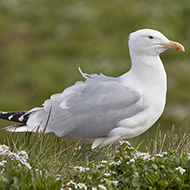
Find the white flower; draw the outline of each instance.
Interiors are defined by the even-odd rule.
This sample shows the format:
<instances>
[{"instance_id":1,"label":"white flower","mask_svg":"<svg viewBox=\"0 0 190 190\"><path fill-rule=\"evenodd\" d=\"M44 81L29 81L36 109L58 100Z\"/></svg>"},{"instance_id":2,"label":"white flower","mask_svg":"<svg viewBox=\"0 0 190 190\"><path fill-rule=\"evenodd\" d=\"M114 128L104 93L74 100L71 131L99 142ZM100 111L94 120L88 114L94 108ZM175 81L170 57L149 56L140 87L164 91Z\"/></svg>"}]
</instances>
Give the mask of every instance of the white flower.
<instances>
[{"instance_id":1,"label":"white flower","mask_svg":"<svg viewBox=\"0 0 190 190\"><path fill-rule=\"evenodd\" d=\"M162 157L165 156L161 153L155 155L158 157Z\"/></svg>"},{"instance_id":2,"label":"white flower","mask_svg":"<svg viewBox=\"0 0 190 190\"><path fill-rule=\"evenodd\" d=\"M102 160L101 163L106 164L108 162L106 160Z\"/></svg>"},{"instance_id":3,"label":"white flower","mask_svg":"<svg viewBox=\"0 0 190 190\"><path fill-rule=\"evenodd\" d=\"M56 176L55 174L56 180L60 180L62 176L60 174L56 174Z\"/></svg>"},{"instance_id":4,"label":"white flower","mask_svg":"<svg viewBox=\"0 0 190 190\"><path fill-rule=\"evenodd\" d=\"M112 182L116 187L118 185L118 181L112 181Z\"/></svg>"},{"instance_id":5,"label":"white flower","mask_svg":"<svg viewBox=\"0 0 190 190\"><path fill-rule=\"evenodd\" d=\"M35 170L37 171L41 174L39 175L42 175L42 171L38 169ZM58 173L57 175L59 175Z\"/></svg>"},{"instance_id":6,"label":"white flower","mask_svg":"<svg viewBox=\"0 0 190 190\"><path fill-rule=\"evenodd\" d=\"M156 154L156 156L161 157L162 157L168 154L167 152L161 152L163 153Z\"/></svg>"},{"instance_id":7,"label":"white flower","mask_svg":"<svg viewBox=\"0 0 190 190\"><path fill-rule=\"evenodd\" d=\"M91 169L87 167L87 168L80 166L75 166L74 168L78 170L80 171L78 172L84 172L89 170Z\"/></svg>"},{"instance_id":8,"label":"white flower","mask_svg":"<svg viewBox=\"0 0 190 190\"><path fill-rule=\"evenodd\" d=\"M97 188L96 187L92 187L92 190L97 190Z\"/></svg>"},{"instance_id":9,"label":"white flower","mask_svg":"<svg viewBox=\"0 0 190 190\"><path fill-rule=\"evenodd\" d=\"M129 157L131 156L125 155L126 160L127 158L131 158Z\"/></svg>"},{"instance_id":10,"label":"white flower","mask_svg":"<svg viewBox=\"0 0 190 190\"><path fill-rule=\"evenodd\" d=\"M0 153L1 155L5 155L6 156L9 152L9 147L3 144L4 145L0 145Z\"/></svg>"},{"instance_id":11,"label":"white flower","mask_svg":"<svg viewBox=\"0 0 190 190\"><path fill-rule=\"evenodd\" d=\"M110 166L115 164L115 161L113 161L109 163L109 167Z\"/></svg>"},{"instance_id":12,"label":"white flower","mask_svg":"<svg viewBox=\"0 0 190 190\"><path fill-rule=\"evenodd\" d=\"M26 151L21 150L23 151L18 152L19 157L23 159L23 160L27 160L28 158L28 153L27 155Z\"/></svg>"},{"instance_id":13,"label":"white flower","mask_svg":"<svg viewBox=\"0 0 190 190\"><path fill-rule=\"evenodd\" d=\"M83 183L78 183L76 186L76 187L81 189L84 188L86 190L87 190L87 188L85 184Z\"/></svg>"},{"instance_id":14,"label":"white flower","mask_svg":"<svg viewBox=\"0 0 190 190\"><path fill-rule=\"evenodd\" d=\"M134 147L130 146L130 147L127 148L133 150L134 150Z\"/></svg>"},{"instance_id":15,"label":"white flower","mask_svg":"<svg viewBox=\"0 0 190 190\"><path fill-rule=\"evenodd\" d=\"M24 165L30 169L32 168L29 163L23 163Z\"/></svg>"},{"instance_id":16,"label":"white flower","mask_svg":"<svg viewBox=\"0 0 190 190\"><path fill-rule=\"evenodd\" d=\"M105 165L103 164L101 164L96 166L99 168L100 167L105 167Z\"/></svg>"},{"instance_id":17,"label":"white flower","mask_svg":"<svg viewBox=\"0 0 190 190\"><path fill-rule=\"evenodd\" d=\"M7 164L7 162L8 161L4 160L0 162L0 166L4 166L6 162Z\"/></svg>"},{"instance_id":18,"label":"white flower","mask_svg":"<svg viewBox=\"0 0 190 190\"><path fill-rule=\"evenodd\" d=\"M113 161L108 164L110 165L120 165L121 164L121 160L116 161L118 162Z\"/></svg>"},{"instance_id":19,"label":"white flower","mask_svg":"<svg viewBox=\"0 0 190 190\"><path fill-rule=\"evenodd\" d=\"M150 156L151 158L150 154L142 152L137 152L134 154L134 158L136 158L134 159L141 158L144 160L150 160Z\"/></svg>"},{"instance_id":20,"label":"white flower","mask_svg":"<svg viewBox=\"0 0 190 190\"><path fill-rule=\"evenodd\" d=\"M115 162L116 165L120 165L121 164L121 160L117 160L119 161Z\"/></svg>"},{"instance_id":21,"label":"white flower","mask_svg":"<svg viewBox=\"0 0 190 190\"><path fill-rule=\"evenodd\" d=\"M79 146L75 148L76 151L79 150L83 149L81 148L83 147Z\"/></svg>"},{"instance_id":22,"label":"white flower","mask_svg":"<svg viewBox=\"0 0 190 190\"><path fill-rule=\"evenodd\" d=\"M180 167L174 168L181 173L182 176L185 171L186 173L186 170L179 166Z\"/></svg>"},{"instance_id":23,"label":"white flower","mask_svg":"<svg viewBox=\"0 0 190 190\"><path fill-rule=\"evenodd\" d=\"M131 159L125 164L129 164L136 161L134 160L136 159Z\"/></svg>"},{"instance_id":24,"label":"white flower","mask_svg":"<svg viewBox=\"0 0 190 190\"><path fill-rule=\"evenodd\" d=\"M119 145L122 145L126 143L128 146L132 146L131 145L128 141L122 140L120 142L119 140Z\"/></svg>"},{"instance_id":25,"label":"white flower","mask_svg":"<svg viewBox=\"0 0 190 190\"><path fill-rule=\"evenodd\" d=\"M30 169L31 169L31 167L29 163L27 163L28 155L25 151L21 151L17 153L12 152L10 151L8 146L4 145L0 145L0 154L4 156L8 156L8 157L12 159L10 160L16 160L20 162L20 163L24 165ZM18 166L20 166L19 163Z\"/></svg>"},{"instance_id":26,"label":"white flower","mask_svg":"<svg viewBox=\"0 0 190 190\"><path fill-rule=\"evenodd\" d=\"M68 186L73 185L75 186L76 189L77 187L76 188L77 184L73 181L69 181L69 183L68 181L66 185Z\"/></svg>"},{"instance_id":27,"label":"white flower","mask_svg":"<svg viewBox=\"0 0 190 190\"><path fill-rule=\"evenodd\" d=\"M107 177L111 175L110 173L105 173L103 174Z\"/></svg>"},{"instance_id":28,"label":"white flower","mask_svg":"<svg viewBox=\"0 0 190 190\"><path fill-rule=\"evenodd\" d=\"M103 185L99 184L98 187L102 190L107 190L107 188Z\"/></svg>"}]
</instances>

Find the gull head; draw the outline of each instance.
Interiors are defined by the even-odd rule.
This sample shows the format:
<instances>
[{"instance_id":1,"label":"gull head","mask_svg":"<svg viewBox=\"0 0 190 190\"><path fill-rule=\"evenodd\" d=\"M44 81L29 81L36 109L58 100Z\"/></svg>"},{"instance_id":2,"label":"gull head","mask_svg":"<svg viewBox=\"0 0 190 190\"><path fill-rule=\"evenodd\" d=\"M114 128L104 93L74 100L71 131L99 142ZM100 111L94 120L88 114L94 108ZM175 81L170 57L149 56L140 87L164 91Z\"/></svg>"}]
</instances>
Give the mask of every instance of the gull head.
<instances>
[{"instance_id":1,"label":"gull head","mask_svg":"<svg viewBox=\"0 0 190 190\"><path fill-rule=\"evenodd\" d=\"M180 51L185 51L184 47L180 44L180 43L172 41L167 38L161 33L158 31L150 29L143 29L139 30L130 34L129 39L129 46L130 54L147 55L153 56L157 56L161 53L168 49L172 49Z\"/></svg>"}]
</instances>

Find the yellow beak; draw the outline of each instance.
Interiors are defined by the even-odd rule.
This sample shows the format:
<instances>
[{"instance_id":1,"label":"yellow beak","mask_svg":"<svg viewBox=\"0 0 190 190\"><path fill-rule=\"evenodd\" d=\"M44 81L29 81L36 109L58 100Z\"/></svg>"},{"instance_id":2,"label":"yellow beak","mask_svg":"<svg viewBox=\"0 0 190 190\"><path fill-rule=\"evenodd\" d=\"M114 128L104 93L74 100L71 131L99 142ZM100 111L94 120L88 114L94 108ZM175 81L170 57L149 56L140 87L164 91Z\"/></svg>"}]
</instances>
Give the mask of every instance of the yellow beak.
<instances>
[{"instance_id":1,"label":"yellow beak","mask_svg":"<svg viewBox=\"0 0 190 190\"><path fill-rule=\"evenodd\" d=\"M176 50L185 52L185 49L182 44L179 43L174 41L169 41L169 43L164 43L160 44L163 45L167 48Z\"/></svg>"}]
</instances>

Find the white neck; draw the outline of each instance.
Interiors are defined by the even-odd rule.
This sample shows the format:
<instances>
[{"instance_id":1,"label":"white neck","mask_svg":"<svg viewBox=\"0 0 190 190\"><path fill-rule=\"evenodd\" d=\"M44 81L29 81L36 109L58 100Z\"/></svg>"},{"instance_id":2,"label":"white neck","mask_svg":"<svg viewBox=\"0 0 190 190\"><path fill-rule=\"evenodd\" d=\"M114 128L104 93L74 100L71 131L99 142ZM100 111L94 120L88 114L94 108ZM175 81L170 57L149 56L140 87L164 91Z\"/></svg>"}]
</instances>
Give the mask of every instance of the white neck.
<instances>
[{"instance_id":1,"label":"white neck","mask_svg":"<svg viewBox=\"0 0 190 190\"><path fill-rule=\"evenodd\" d=\"M140 88L140 86L146 87L146 89L149 89L149 86L154 86L157 90L158 93L166 93L167 87L167 78L165 70L161 60L159 56L154 56L148 55L150 56L137 55L133 56L133 53L131 56L132 66L129 72L121 76L122 79L125 84L133 85L134 83L138 83Z\"/></svg>"}]
</instances>

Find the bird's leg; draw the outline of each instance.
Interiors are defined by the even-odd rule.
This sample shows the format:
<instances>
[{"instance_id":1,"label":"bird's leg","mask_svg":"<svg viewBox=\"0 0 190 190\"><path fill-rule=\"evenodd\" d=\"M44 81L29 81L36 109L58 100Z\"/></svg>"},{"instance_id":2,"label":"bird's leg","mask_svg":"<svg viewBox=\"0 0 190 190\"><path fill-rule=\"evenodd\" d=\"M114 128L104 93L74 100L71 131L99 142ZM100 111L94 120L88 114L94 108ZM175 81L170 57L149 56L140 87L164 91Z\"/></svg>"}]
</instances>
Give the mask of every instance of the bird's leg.
<instances>
[{"instance_id":1,"label":"bird's leg","mask_svg":"<svg viewBox=\"0 0 190 190\"><path fill-rule=\"evenodd\" d=\"M112 146L113 150L116 155L117 152L118 144L117 143L113 143Z\"/></svg>"}]
</instances>

